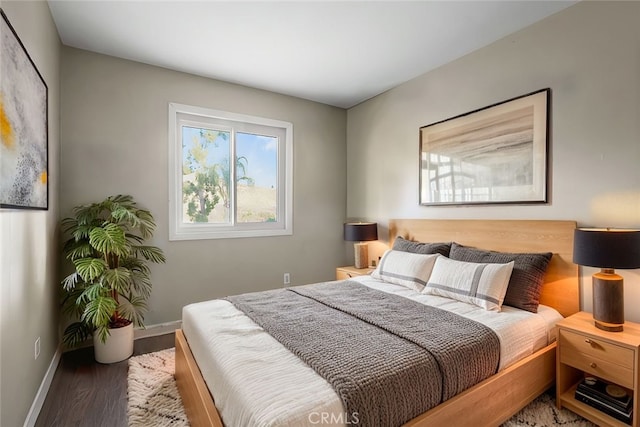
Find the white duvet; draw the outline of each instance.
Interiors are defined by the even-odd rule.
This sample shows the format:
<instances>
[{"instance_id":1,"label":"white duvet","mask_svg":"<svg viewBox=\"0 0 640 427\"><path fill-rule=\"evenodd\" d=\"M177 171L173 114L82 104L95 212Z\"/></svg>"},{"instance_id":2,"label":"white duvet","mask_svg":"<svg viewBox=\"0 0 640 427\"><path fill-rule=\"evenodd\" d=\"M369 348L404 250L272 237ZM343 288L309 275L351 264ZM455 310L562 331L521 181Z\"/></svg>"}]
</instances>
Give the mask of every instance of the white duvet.
<instances>
[{"instance_id":1,"label":"white duvet","mask_svg":"<svg viewBox=\"0 0 640 427\"><path fill-rule=\"evenodd\" d=\"M340 399L329 384L298 358L230 303L222 300L213 300L189 305L183 308L182 328L225 425L229 427L276 426L348 425L352 421L344 412ZM445 309L480 322L491 328L500 339L501 347L500 370L544 347L554 340L554 324L563 317L551 307L541 306L536 314L506 306L499 312L491 312L469 304L442 297L421 294L413 290L374 279L368 275L351 279L373 288L399 295L430 305Z\"/></svg>"}]
</instances>

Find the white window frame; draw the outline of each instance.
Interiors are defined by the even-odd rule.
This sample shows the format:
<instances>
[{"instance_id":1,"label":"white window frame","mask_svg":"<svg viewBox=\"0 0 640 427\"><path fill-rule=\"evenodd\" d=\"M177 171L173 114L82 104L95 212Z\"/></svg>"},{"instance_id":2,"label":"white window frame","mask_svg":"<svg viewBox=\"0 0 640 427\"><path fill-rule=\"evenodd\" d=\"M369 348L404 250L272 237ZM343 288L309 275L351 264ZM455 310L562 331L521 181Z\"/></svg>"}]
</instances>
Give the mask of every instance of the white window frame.
<instances>
[{"instance_id":1,"label":"white window frame","mask_svg":"<svg viewBox=\"0 0 640 427\"><path fill-rule=\"evenodd\" d=\"M169 130L168 134L169 156L169 241L188 240L257 237L292 235L293 197L293 125L289 122L175 103L169 103ZM278 138L277 214L275 222L253 223L235 223L235 212L232 212L231 224L205 223L184 223L183 218L182 136L181 127L183 125L199 125L236 128L241 132L245 126L264 126L283 130L285 138ZM235 174L232 172L230 195L235 199ZM235 158L235 147L232 147L231 159ZM232 171L235 167L235 162L231 161Z\"/></svg>"}]
</instances>

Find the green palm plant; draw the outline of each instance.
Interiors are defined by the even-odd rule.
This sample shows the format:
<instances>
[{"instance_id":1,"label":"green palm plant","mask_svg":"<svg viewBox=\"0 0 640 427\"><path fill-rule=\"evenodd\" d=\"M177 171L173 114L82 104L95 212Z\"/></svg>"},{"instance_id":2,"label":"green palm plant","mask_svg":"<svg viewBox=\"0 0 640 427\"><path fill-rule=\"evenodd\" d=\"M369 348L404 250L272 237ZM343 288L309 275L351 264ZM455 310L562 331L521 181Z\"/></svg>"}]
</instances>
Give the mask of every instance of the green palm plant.
<instances>
[{"instance_id":1,"label":"green palm plant","mask_svg":"<svg viewBox=\"0 0 640 427\"><path fill-rule=\"evenodd\" d=\"M137 326L143 326L143 317L146 310L146 301L150 295L152 287L148 262L164 263L166 259L160 248L142 244L152 236L156 226L153 216L148 210L138 208L130 195L110 196L101 202L78 206L74 210L74 216L62 220L63 232L71 236L64 244L63 255L74 265L74 271L61 282L64 295L62 304L64 313L77 320L65 329L63 340L67 346L73 347L84 341L96 331L100 341L105 342L109 334L109 329L126 326L133 322Z\"/></svg>"}]
</instances>

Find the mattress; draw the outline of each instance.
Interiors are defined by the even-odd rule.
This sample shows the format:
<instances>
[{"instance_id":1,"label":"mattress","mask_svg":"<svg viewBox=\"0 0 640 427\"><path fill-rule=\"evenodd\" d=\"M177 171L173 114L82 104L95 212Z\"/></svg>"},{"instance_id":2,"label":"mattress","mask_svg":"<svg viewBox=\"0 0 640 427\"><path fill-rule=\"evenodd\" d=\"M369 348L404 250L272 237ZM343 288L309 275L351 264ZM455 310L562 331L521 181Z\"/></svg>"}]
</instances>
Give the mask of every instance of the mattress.
<instances>
[{"instance_id":1,"label":"mattress","mask_svg":"<svg viewBox=\"0 0 640 427\"><path fill-rule=\"evenodd\" d=\"M188 305L183 308L182 328L203 376L213 396L223 422L228 426L270 426L347 425L352 422L344 412L342 403L330 384L230 303L223 300L212 300ZM403 296L416 301L443 309L480 322L491 328L499 337L501 354L499 371L555 341L555 323L563 317L552 308L541 305L537 314L506 306L499 312L490 312L469 304L442 297L422 294L404 287L383 282L367 275L351 279L378 290Z\"/></svg>"}]
</instances>

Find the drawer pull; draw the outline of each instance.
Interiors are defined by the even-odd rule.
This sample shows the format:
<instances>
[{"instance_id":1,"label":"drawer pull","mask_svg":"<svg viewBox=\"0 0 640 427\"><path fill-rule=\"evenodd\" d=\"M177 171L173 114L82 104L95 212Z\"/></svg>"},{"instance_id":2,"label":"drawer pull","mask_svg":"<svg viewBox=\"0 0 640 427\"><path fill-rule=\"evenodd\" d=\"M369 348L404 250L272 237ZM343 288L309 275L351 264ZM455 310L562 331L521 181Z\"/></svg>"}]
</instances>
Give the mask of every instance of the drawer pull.
<instances>
[{"instance_id":1,"label":"drawer pull","mask_svg":"<svg viewBox=\"0 0 640 427\"><path fill-rule=\"evenodd\" d=\"M595 362L591 362L590 365L590 367L594 369L597 368L597 364Z\"/></svg>"},{"instance_id":2,"label":"drawer pull","mask_svg":"<svg viewBox=\"0 0 640 427\"><path fill-rule=\"evenodd\" d=\"M595 348L599 347L599 344L595 341L592 340L588 338L585 338L584 342L588 344L593 348Z\"/></svg>"}]
</instances>

